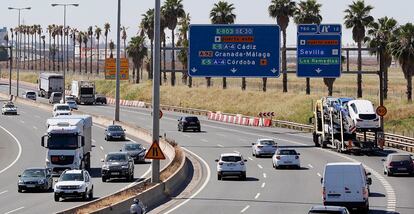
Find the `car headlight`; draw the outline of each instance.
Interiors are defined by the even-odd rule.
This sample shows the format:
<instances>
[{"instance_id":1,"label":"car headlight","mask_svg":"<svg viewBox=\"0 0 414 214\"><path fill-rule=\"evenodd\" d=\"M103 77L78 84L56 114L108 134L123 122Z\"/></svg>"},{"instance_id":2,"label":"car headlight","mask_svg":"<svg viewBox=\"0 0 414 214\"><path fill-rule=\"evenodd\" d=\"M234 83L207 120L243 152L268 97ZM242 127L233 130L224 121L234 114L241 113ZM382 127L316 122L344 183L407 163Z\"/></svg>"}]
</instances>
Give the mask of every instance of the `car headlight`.
<instances>
[{"instance_id":1,"label":"car headlight","mask_svg":"<svg viewBox=\"0 0 414 214\"><path fill-rule=\"evenodd\" d=\"M46 182L44 180L40 180L39 179L38 184L44 184Z\"/></svg>"},{"instance_id":2,"label":"car headlight","mask_svg":"<svg viewBox=\"0 0 414 214\"><path fill-rule=\"evenodd\" d=\"M121 168L125 169L129 167L128 165L122 165Z\"/></svg>"},{"instance_id":3,"label":"car headlight","mask_svg":"<svg viewBox=\"0 0 414 214\"><path fill-rule=\"evenodd\" d=\"M25 183L21 180L18 180L19 185L20 184L24 184Z\"/></svg>"},{"instance_id":4,"label":"car headlight","mask_svg":"<svg viewBox=\"0 0 414 214\"><path fill-rule=\"evenodd\" d=\"M109 136L113 135L111 133L107 133L108 137Z\"/></svg>"},{"instance_id":5,"label":"car headlight","mask_svg":"<svg viewBox=\"0 0 414 214\"><path fill-rule=\"evenodd\" d=\"M107 170L109 169L109 166L105 165L104 166L103 164L102 169Z\"/></svg>"}]
</instances>

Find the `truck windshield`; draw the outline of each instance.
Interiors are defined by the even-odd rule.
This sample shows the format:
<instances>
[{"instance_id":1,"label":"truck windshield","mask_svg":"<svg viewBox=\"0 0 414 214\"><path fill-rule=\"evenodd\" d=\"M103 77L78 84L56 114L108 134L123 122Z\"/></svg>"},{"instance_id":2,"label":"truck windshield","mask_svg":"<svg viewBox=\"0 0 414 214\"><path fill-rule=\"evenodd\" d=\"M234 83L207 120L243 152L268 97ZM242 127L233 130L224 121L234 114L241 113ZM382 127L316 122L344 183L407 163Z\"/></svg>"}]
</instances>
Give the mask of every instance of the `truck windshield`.
<instances>
[{"instance_id":1,"label":"truck windshield","mask_svg":"<svg viewBox=\"0 0 414 214\"><path fill-rule=\"evenodd\" d=\"M48 140L48 148L51 149L58 149L56 150L62 149L60 150L67 149L77 149L78 147L78 139L77 135L71 134L51 134Z\"/></svg>"},{"instance_id":2,"label":"truck windshield","mask_svg":"<svg viewBox=\"0 0 414 214\"><path fill-rule=\"evenodd\" d=\"M61 105L63 106L57 106L57 108L55 109L62 111L69 111L70 109L70 107L66 105Z\"/></svg>"},{"instance_id":3,"label":"truck windshield","mask_svg":"<svg viewBox=\"0 0 414 214\"><path fill-rule=\"evenodd\" d=\"M81 94L94 94L94 92L93 88L81 88Z\"/></svg>"}]
</instances>

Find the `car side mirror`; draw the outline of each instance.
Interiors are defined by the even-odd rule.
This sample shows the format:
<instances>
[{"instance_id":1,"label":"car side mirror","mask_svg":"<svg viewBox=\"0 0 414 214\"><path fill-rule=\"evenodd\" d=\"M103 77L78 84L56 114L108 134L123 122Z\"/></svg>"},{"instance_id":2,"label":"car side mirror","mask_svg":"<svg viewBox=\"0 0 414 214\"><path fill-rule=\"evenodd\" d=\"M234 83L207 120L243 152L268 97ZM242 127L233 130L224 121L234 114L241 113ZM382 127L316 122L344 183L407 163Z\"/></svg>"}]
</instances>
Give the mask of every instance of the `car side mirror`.
<instances>
[{"instance_id":1,"label":"car side mirror","mask_svg":"<svg viewBox=\"0 0 414 214\"><path fill-rule=\"evenodd\" d=\"M217 160L216 158L215 162L219 162L218 158Z\"/></svg>"},{"instance_id":2,"label":"car side mirror","mask_svg":"<svg viewBox=\"0 0 414 214\"><path fill-rule=\"evenodd\" d=\"M371 174L371 172L369 172L368 171L367 176L370 176Z\"/></svg>"},{"instance_id":3,"label":"car side mirror","mask_svg":"<svg viewBox=\"0 0 414 214\"><path fill-rule=\"evenodd\" d=\"M118 150L121 152L122 152L122 149Z\"/></svg>"},{"instance_id":4,"label":"car side mirror","mask_svg":"<svg viewBox=\"0 0 414 214\"><path fill-rule=\"evenodd\" d=\"M18 175L18 177L21 177L21 175Z\"/></svg>"},{"instance_id":5,"label":"car side mirror","mask_svg":"<svg viewBox=\"0 0 414 214\"><path fill-rule=\"evenodd\" d=\"M367 178L367 183L368 185L372 185L372 179L371 178Z\"/></svg>"},{"instance_id":6,"label":"car side mirror","mask_svg":"<svg viewBox=\"0 0 414 214\"><path fill-rule=\"evenodd\" d=\"M244 162L247 162L247 159L244 159Z\"/></svg>"},{"instance_id":7,"label":"car side mirror","mask_svg":"<svg viewBox=\"0 0 414 214\"><path fill-rule=\"evenodd\" d=\"M104 159L101 159L101 162L104 162Z\"/></svg>"},{"instance_id":8,"label":"car side mirror","mask_svg":"<svg viewBox=\"0 0 414 214\"><path fill-rule=\"evenodd\" d=\"M385 159L381 159L381 161L385 162L386 160Z\"/></svg>"},{"instance_id":9,"label":"car side mirror","mask_svg":"<svg viewBox=\"0 0 414 214\"><path fill-rule=\"evenodd\" d=\"M255 143L252 143L252 145L255 145Z\"/></svg>"},{"instance_id":10,"label":"car side mirror","mask_svg":"<svg viewBox=\"0 0 414 214\"><path fill-rule=\"evenodd\" d=\"M41 146L46 148L48 147L45 147L45 137L47 137L47 135L43 135L45 136L42 136L41 141Z\"/></svg>"},{"instance_id":11,"label":"car side mirror","mask_svg":"<svg viewBox=\"0 0 414 214\"><path fill-rule=\"evenodd\" d=\"M323 184L323 178L320 179L321 184Z\"/></svg>"},{"instance_id":12,"label":"car side mirror","mask_svg":"<svg viewBox=\"0 0 414 214\"><path fill-rule=\"evenodd\" d=\"M104 130L107 131L107 129Z\"/></svg>"},{"instance_id":13,"label":"car side mirror","mask_svg":"<svg viewBox=\"0 0 414 214\"><path fill-rule=\"evenodd\" d=\"M54 182L57 183L58 181L58 179L54 179Z\"/></svg>"}]
</instances>

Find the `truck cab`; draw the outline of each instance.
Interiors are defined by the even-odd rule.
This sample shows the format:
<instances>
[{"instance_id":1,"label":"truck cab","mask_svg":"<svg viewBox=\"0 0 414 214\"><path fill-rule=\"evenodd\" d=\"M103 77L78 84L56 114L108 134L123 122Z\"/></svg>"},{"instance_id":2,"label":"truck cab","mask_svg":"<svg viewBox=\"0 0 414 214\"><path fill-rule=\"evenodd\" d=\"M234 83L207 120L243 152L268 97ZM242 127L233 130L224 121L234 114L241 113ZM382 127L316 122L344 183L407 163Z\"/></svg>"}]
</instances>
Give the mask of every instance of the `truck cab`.
<instances>
[{"instance_id":1,"label":"truck cab","mask_svg":"<svg viewBox=\"0 0 414 214\"><path fill-rule=\"evenodd\" d=\"M41 145L47 149L46 158L46 167L52 169L54 174L59 174L67 169L90 169L91 137L92 117L87 115L73 115L69 116L60 116L53 118L47 119L47 134L42 137L41 141Z\"/></svg>"}]
</instances>

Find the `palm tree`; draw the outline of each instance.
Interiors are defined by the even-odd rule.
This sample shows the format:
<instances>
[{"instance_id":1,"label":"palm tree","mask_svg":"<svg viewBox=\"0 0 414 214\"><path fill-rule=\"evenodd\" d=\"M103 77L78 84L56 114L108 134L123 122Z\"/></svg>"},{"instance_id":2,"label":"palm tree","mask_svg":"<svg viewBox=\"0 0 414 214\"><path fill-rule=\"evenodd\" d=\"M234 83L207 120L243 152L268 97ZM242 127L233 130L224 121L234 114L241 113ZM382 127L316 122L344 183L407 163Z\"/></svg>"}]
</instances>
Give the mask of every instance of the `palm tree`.
<instances>
[{"instance_id":1,"label":"palm tree","mask_svg":"<svg viewBox=\"0 0 414 214\"><path fill-rule=\"evenodd\" d=\"M124 58L127 58L126 44L127 34L126 29L128 29L124 26L120 29L122 30L122 33L121 37L123 41L124 51Z\"/></svg>"},{"instance_id":2,"label":"palm tree","mask_svg":"<svg viewBox=\"0 0 414 214\"><path fill-rule=\"evenodd\" d=\"M398 61L401 66L404 76L407 81L407 98L408 102L412 103L412 77L414 74L414 43L411 41L414 41L414 26L412 23L408 23L395 30L392 36L388 45L390 52Z\"/></svg>"},{"instance_id":3,"label":"palm tree","mask_svg":"<svg viewBox=\"0 0 414 214\"><path fill-rule=\"evenodd\" d=\"M363 40L365 36L366 27L372 22L374 21L373 17L369 15L369 14L373 7L369 5L365 5L364 0L353 1L353 4L349 5L349 8L344 11L346 15L344 16L345 22L345 27L349 29L352 28L353 40L357 43L358 47L358 64L357 85L358 89L357 90L357 96L362 98L362 75L361 71L362 69L362 65L361 48Z\"/></svg>"},{"instance_id":4,"label":"palm tree","mask_svg":"<svg viewBox=\"0 0 414 214\"><path fill-rule=\"evenodd\" d=\"M54 25L48 25L47 32L48 30L49 36L49 46L51 46L51 40L54 29ZM49 69L48 68L49 72L51 69L50 54L50 52L49 52L48 56L50 57L48 57L49 67L48 65ZM48 49L50 50L50 48Z\"/></svg>"},{"instance_id":5,"label":"palm tree","mask_svg":"<svg viewBox=\"0 0 414 214\"><path fill-rule=\"evenodd\" d=\"M102 29L97 26L95 26L95 34L97 41L97 68L96 73L99 74L99 67L100 51L100 38L102 33Z\"/></svg>"},{"instance_id":6,"label":"palm tree","mask_svg":"<svg viewBox=\"0 0 414 214\"><path fill-rule=\"evenodd\" d=\"M42 39L43 45L43 71L47 70L46 69L46 51L45 47L46 49L46 44L45 40L46 36L44 35L43 34L40 38Z\"/></svg>"},{"instance_id":7,"label":"palm tree","mask_svg":"<svg viewBox=\"0 0 414 214\"><path fill-rule=\"evenodd\" d=\"M367 32L368 36L365 40L370 48L376 48L382 52L380 53L375 52L377 51L371 52L377 54L377 57L382 57L382 59L378 58L381 64L382 62L384 66L380 66L384 69L383 73L384 77L384 98L387 99L388 83L388 68L390 67L392 60L392 56L389 49L387 45L391 39L392 33L396 30L397 26L397 21L394 19L386 16L378 19L378 22L373 22L367 27L369 28Z\"/></svg>"},{"instance_id":8,"label":"palm tree","mask_svg":"<svg viewBox=\"0 0 414 214\"><path fill-rule=\"evenodd\" d=\"M290 17L293 17L296 10L296 3L290 0L272 0L270 5L268 8L268 10L270 17L277 19L277 23L280 27L282 32L283 37L282 58L283 83L283 92L287 92L287 72L286 49L286 30L288 26ZM264 85L265 83L267 81L264 81Z\"/></svg>"},{"instance_id":9,"label":"palm tree","mask_svg":"<svg viewBox=\"0 0 414 214\"><path fill-rule=\"evenodd\" d=\"M304 1L300 1L297 6L297 8L294 14L294 20L296 24L320 24L322 20L322 16L320 14L320 9L322 5L316 2L318 1L315 0L308 0ZM306 94L310 95L310 78L306 78Z\"/></svg>"},{"instance_id":10,"label":"palm tree","mask_svg":"<svg viewBox=\"0 0 414 214\"><path fill-rule=\"evenodd\" d=\"M75 73L76 69L76 57L75 53L76 43L77 36L76 38L76 33L78 33L77 29L76 28L72 28L71 31L71 36L70 34L72 41L73 45L72 50L72 59L73 73Z\"/></svg>"},{"instance_id":11,"label":"palm tree","mask_svg":"<svg viewBox=\"0 0 414 214\"><path fill-rule=\"evenodd\" d=\"M187 56L188 52L187 47L188 49L188 37L187 35L191 19L189 12L184 17L180 19L178 24L180 25L179 32L179 40L177 41L177 45L182 47L185 48L180 51L179 52L177 56L181 63L183 67L183 70L185 70L182 75L182 83L186 85L187 85L188 72L187 67L188 58Z\"/></svg>"},{"instance_id":12,"label":"palm tree","mask_svg":"<svg viewBox=\"0 0 414 214\"><path fill-rule=\"evenodd\" d=\"M57 31L57 26L54 26L52 31L53 45L52 57L53 63L53 71L55 71L55 64L56 48L56 36L58 32Z\"/></svg>"},{"instance_id":13,"label":"palm tree","mask_svg":"<svg viewBox=\"0 0 414 214\"><path fill-rule=\"evenodd\" d=\"M37 25L37 31L36 33L38 34L39 42L39 48L40 46L39 53L40 51L39 56L39 61L40 59L39 65L39 69L41 69L41 64L42 62L41 55L42 57L41 50L42 52L41 47L41 43L40 39L41 41L42 31L43 31L41 25Z\"/></svg>"},{"instance_id":14,"label":"palm tree","mask_svg":"<svg viewBox=\"0 0 414 214\"><path fill-rule=\"evenodd\" d=\"M142 14L142 19L140 25L141 29L141 37L145 33L150 41L150 54L151 52L150 61L150 70L148 70L148 78L151 79L152 79L153 71L153 58L154 32L154 9L148 9L145 14Z\"/></svg>"},{"instance_id":15,"label":"palm tree","mask_svg":"<svg viewBox=\"0 0 414 214\"><path fill-rule=\"evenodd\" d=\"M61 53L60 52L61 50L60 49L61 47L59 43L61 43L60 37L62 36L62 30L63 26L59 25L56 29L57 33L56 32L57 38L57 47L56 47L58 59L57 68L57 69L59 72L61 67L60 64L61 59L60 57Z\"/></svg>"},{"instance_id":16,"label":"palm tree","mask_svg":"<svg viewBox=\"0 0 414 214\"><path fill-rule=\"evenodd\" d=\"M142 67L144 58L147 56L148 49L145 45L145 36L136 36L131 38L131 40L128 44L128 46L126 50L127 51L129 56L132 57L133 62L134 66L133 71L134 75L137 68L137 76L135 80L134 79L135 83L139 83L139 81L140 77L139 72Z\"/></svg>"},{"instance_id":17,"label":"palm tree","mask_svg":"<svg viewBox=\"0 0 414 214\"><path fill-rule=\"evenodd\" d=\"M4 33L3 40L5 41L6 47L6 49L9 45L9 37L7 31L5 35ZM6 64L6 69L8 69L9 64L9 60Z\"/></svg>"},{"instance_id":18,"label":"palm tree","mask_svg":"<svg viewBox=\"0 0 414 214\"><path fill-rule=\"evenodd\" d=\"M27 46L26 38L27 38L26 36L28 32L28 27L24 25L22 27L22 32L21 32L23 35L23 69L26 69L26 60L27 54L26 50Z\"/></svg>"},{"instance_id":19,"label":"palm tree","mask_svg":"<svg viewBox=\"0 0 414 214\"><path fill-rule=\"evenodd\" d=\"M79 74L82 74L82 47L83 39L84 35L83 37L83 32L80 31L80 33L79 31L76 38L79 45Z\"/></svg>"},{"instance_id":20,"label":"palm tree","mask_svg":"<svg viewBox=\"0 0 414 214\"><path fill-rule=\"evenodd\" d=\"M88 46L88 32L84 32L83 35L82 33L83 37L84 48L85 52L84 50L85 64L85 74L89 73L88 72L87 61L88 63L87 54L88 50L86 49L88 49L87 44Z\"/></svg>"},{"instance_id":21,"label":"palm tree","mask_svg":"<svg viewBox=\"0 0 414 214\"><path fill-rule=\"evenodd\" d=\"M66 40L66 49L65 47L66 55L65 53L66 59L66 71L69 72L69 66L70 68L69 63L69 39L71 28L68 26L67 26L64 31L64 33Z\"/></svg>"},{"instance_id":22,"label":"palm tree","mask_svg":"<svg viewBox=\"0 0 414 214\"><path fill-rule=\"evenodd\" d=\"M234 5L228 3L224 1L219 1L219 2L215 4L210 12L210 17L212 25L213 24L234 24L236 17L236 16L233 12L235 9ZM223 77L222 88L226 90L227 86L226 77ZM210 87L210 82L211 78L209 76L207 79L207 87ZM242 81L242 89L244 85L245 87L245 79L243 76Z\"/></svg>"},{"instance_id":23,"label":"palm tree","mask_svg":"<svg viewBox=\"0 0 414 214\"><path fill-rule=\"evenodd\" d=\"M105 60L107 57L107 53L108 39L108 35L110 31L110 25L109 23L105 23L104 25L104 29L105 43Z\"/></svg>"},{"instance_id":24,"label":"palm tree","mask_svg":"<svg viewBox=\"0 0 414 214\"><path fill-rule=\"evenodd\" d=\"M90 50L91 48L90 55L90 73L94 72L93 71L92 67L93 59L93 50L92 52L93 48L93 28L91 25L88 29L88 33L90 41Z\"/></svg>"},{"instance_id":25,"label":"palm tree","mask_svg":"<svg viewBox=\"0 0 414 214\"><path fill-rule=\"evenodd\" d=\"M11 36L11 42L10 46L12 46L11 52L12 51L13 51L14 42L13 44L14 36L14 29L12 28L10 28Z\"/></svg>"},{"instance_id":26,"label":"palm tree","mask_svg":"<svg viewBox=\"0 0 414 214\"><path fill-rule=\"evenodd\" d=\"M178 22L178 18L181 18L185 16L185 12L183 7L182 0L166 0L163 6L164 16L165 14L165 19L167 27L171 30L172 48L173 48L172 53L172 57L171 66L172 70L171 75L171 85L174 86L176 78L175 73L175 49L174 51L175 45L175 34L174 32Z\"/></svg>"},{"instance_id":27,"label":"palm tree","mask_svg":"<svg viewBox=\"0 0 414 214\"><path fill-rule=\"evenodd\" d=\"M113 41L111 40L109 44L110 54L110 58L113 58L113 50L115 49L115 45Z\"/></svg>"}]
</instances>

